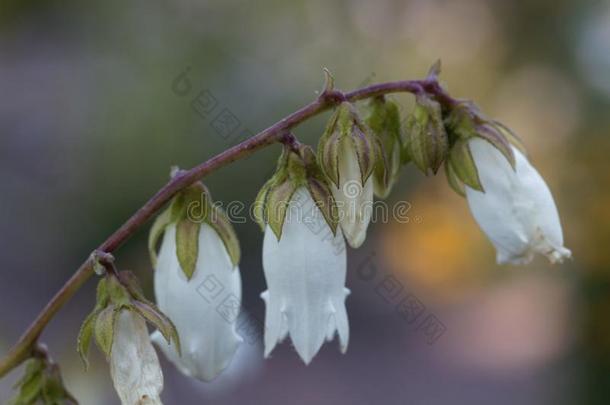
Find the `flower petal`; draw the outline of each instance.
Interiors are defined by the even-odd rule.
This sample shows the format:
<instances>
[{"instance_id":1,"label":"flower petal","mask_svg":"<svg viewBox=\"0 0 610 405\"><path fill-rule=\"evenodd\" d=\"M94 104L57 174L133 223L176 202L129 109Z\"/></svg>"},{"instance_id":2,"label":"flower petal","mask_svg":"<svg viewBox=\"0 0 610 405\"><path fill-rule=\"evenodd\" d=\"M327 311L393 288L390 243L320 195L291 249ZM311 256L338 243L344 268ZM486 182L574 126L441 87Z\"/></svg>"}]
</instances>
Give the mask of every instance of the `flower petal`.
<instances>
[{"instance_id":1,"label":"flower petal","mask_svg":"<svg viewBox=\"0 0 610 405\"><path fill-rule=\"evenodd\" d=\"M118 316L113 344L110 356L110 371L114 385L123 405L148 405L161 404L160 395L163 388L163 377L157 355L150 341L144 319L128 311L123 310Z\"/></svg>"},{"instance_id":2,"label":"flower petal","mask_svg":"<svg viewBox=\"0 0 610 405\"><path fill-rule=\"evenodd\" d=\"M342 352L346 349L349 336L349 328L344 302L348 290L344 288L346 273L346 257L345 244L341 231L334 236L319 210L305 188L299 188L295 194L284 227L282 239L278 242L269 226L266 228L263 249L263 264L268 290L262 294L266 304L265 337L265 355L268 356L275 346L279 342L289 334L297 352L306 364L310 362L325 340L331 338L338 330Z\"/></svg>"},{"instance_id":3,"label":"flower petal","mask_svg":"<svg viewBox=\"0 0 610 405\"><path fill-rule=\"evenodd\" d=\"M179 265L175 247L175 225L170 225L166 230L158 259L155 275L155 292L159 308L173 321L178 331L182 347L182 357L176 354L174 348L156 335L153 335L154 340L172 362L185 374L201 380L208 381L213 379L228 366L242 338L236 333L236 321L241 303L241 281L239 269L234 266L223 242L214 229L205 223L201 225L199 240L199 253L192 279L187 280Z\"/></svg>"},{"instance_id":4,"label":"flower petal","mask_svg":"<svg viewBox=\"0 0 610 405\"><path fill-rule=\"evenodd\" d=\"M346 239L351 247L356 248L362 245L366 237L366 232L371 218L373 205L373 182L370 176L363 186L360 171L357 155L350 142L341 142L339 164L340 181L339 188L332 186L333 194L335 198L339 212L340 224Z\"/></svg>"},{"instance_id":5,"label":"flower petal","mask_svg":"<svg viewBox=\"0 0 610 405\"><path fill-rule=\"evenodd\" d=\"M497 261L501 263L526 264L533 258L534 252L546 255L552 262L561 261L571 255L570 251L563 247L563 237L558 212L548 186L536 170L519 150L513 147L516 163L514 171L506 158L494 147L485 140L474 138L469 143L485 193L473 189L467 186L466 194L470 208L475 219L497 249Z\"/></svg>"}]
</instances>

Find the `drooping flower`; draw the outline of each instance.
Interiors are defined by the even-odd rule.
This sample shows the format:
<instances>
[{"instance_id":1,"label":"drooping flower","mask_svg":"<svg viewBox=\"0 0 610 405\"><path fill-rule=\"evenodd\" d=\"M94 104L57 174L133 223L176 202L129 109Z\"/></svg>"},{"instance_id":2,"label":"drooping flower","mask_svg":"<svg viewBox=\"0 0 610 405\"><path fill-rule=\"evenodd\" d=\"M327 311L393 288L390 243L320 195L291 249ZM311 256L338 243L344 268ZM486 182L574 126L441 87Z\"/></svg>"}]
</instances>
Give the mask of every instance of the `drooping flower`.
<instances>
[{"instance_id":1,"label":"drooping flower","mask_svg":"<svg viewBox=\"0 0 610 405\"><path fill-rule=\"evenodd\" d=\"M182 357L173 348L165 342L159 332L155 332L152 336L153 341L162 349L164 353L185 375L206 381L212 380L228 366L242 339L237 333L235 322L241 302L241 282L239 270L232 262L221 239L213 228L206 224L202 224L199 233L198 243L200 252L192 278L188 279L180 266L176 252L176 225L171 225L166 229L155 272L155 293L158 305L173 320L181 339Z\"/></svg>"},{"instance_id":2,"label":"drooping flower","mask_svg":"<svg viewBox=\"0 0 610 405\"><path fill-rule=\"evenodd\" d=\"M561 262L572 255L563 245L563 234L557 209L549 188L538 172L530 163L525 154L525 148L518 136L500 122L486 118L471 101L461 101L450 108L445 121L451 144L450 150L445 164L445 171L449 184L459 194L466 197L474 218L496 248L498 263L526 264L531 261L535 253L543 254L552 262Z\"/></svg>"},{"instance_id":3,"label":"drooping flower","mask_svg":"<svg viewBox=\"0 0 610 405\"><path fill-rule=\"evenodd\" d=\"M571 256L571 252L563 246L563 234L556 206L548 186L537 171L517 148L512 147L515 159L514 169L502 153L490 143L480 138L472 138L468 143L475 164L483 191L478 191L466 185L465 192L472 213L477 222L495 246L497 250L497 262L502 263L524 264L532 260L534 253L542 253L552 262L560 262Z\"/></svg>"},{"instance_id":4,"label":"drooping flower","mask_svg":"<svg viewBox=\"0 0 610 405\"><path fill-rule=\"evenodd\" d=\"M268 290L262 293L266 306L265 331L265 356L269 356L276 344L289 335L296 350L304 362L308 364L318 351L325 340L332 340L336 332L338 333L341 351L346 352L349 336L349 326L344 301L350 290L344 287L346 276L346 256L345 245L340 228L334 237L330 228L305 187L297 189L292 201L297 204L291 204L284 225L281 239L279 241L268 225L265 231L263 250L263 264Z\"/></svg>"},{"instance_id":5,"label":"drooping flower","mask_svg":"<svg viewBox=\"0 0 610 405\"><path fill-rule=\"evenodd\" d=\"M196 183L177 196L167 210L160 215L152 229L149 243L155 267L155 293L158 305L173 321L179 333L182 348L180 356L173 346L166 343L157 331L152 336L153 340L180 371L189 376L205 381L211 381L229 365L242 339L236 332L236 321L241 307L241 280L238 266L239 256L239 244L231 224L222 210L212 202L209 192L202 183ZM156 242L162 233L163 237L158 260L154 254Z\"/></svg>"},{"instance_id":6,"label":"drooping flower","mask_svg":"<svg viewBox=\"0 0 610 405\"><path fill-rule=\"evenodd\" d=\"M349 326L344 302L349 291L344 287L346 275L346 255L345 242L338 223L339 219L331 189L319 167L311 148L297 143L285 146L275 174L262 188L257 198L255 215L265 233L263 248L263 266L268 289L261 295L266 304L265 333L265 357L269 356L277 343L290 336L296 350L305 363L309 363L318 351L325 340L331 340L338 332L341 351L346 351L349 337Z\"/></svg>"},{"instance_id":7,"label":"drooping flower","mask_svg":"<svg viewBox=\"0 0 610 405\"><path fill-rule=\"evenodd\" d=\"M318 147L318 158L325 174L332 184L331 188L338 207L340 224L346 239L350 246L354 248L361 246L366 237L366 231L371 219L373 199L373 178L372 173L380 155L379 144L358 116L354 106L347 102L343 102L331 118L324 133L320 139Z\"/></svg>"},{"instance_id":8,"label":"drooping flower","mask_svg":"<svg viewBox=\"0 0 610 405\"><path fill-rule=\"evenodd\" d=\"M114 339L109 359L111 376L116 390L123 405L155 405L162 404L160 394L163 388L163 377L157 355L151 343L144 319L129 311L121 311L117 316L115 327Z\"/></svg>"},{"instance_id":9,"label":"drooping flower","mask_svg":"<svg viewBox=\"0 0 610 405\"><path fill-rule=\"evenodd\" d=\"M119 272L115 268L99 281L97 291L96 306L84 321L79 332L77 348L86 368L88 364L88 351L92 337L108 359L112 380L123 405L150 405L161 404L160 395L163 388L163 377L157 355L151 343L146 324L147 320L162 332L164 338L179 347L179 339L173 324L157 307L145 298L134 275L127 271ZM97 262L93 267L100 266Z\"/></svg>"}]
</instances>

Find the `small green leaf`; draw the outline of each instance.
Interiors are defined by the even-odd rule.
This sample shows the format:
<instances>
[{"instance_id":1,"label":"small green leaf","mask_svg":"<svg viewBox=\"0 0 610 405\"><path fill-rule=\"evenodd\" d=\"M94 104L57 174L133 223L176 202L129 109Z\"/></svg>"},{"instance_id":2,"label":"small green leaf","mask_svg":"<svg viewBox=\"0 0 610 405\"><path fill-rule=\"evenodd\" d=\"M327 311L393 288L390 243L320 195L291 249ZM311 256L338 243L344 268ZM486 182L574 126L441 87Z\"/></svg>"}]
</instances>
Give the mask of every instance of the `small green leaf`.
<instances>
[{"instance_id":1,"label":"small green leaf","mask_svg":"<svg viewBox=\"0 0 610 405\"><path fill-rule=\"evenodd\" d=\"M114 305L110 305L98 314L95 321L94 332L96 342L101 351L107 356L110 356L113 342L115 322L117 318L119 311Z\"/></svg>"},{"instance_id":2,"label":"small green leaf","mask_svg":"<svg viewBox=\"0 0 610 405\"><path fill-rule=\"evenodd\" d=\"M176 251L179 263L188 280L190 280L195 270L199 251L199 233L201 225L202 224L193 222L188 219L183 219L178 221L176 227Z\"/></svg>"},{"instance_id":3,"label":"small green leaf","mask_svg":"<svg viewBox=\"0 0 610 405\"><path fill-rule=\"evenodd\" d=\"M89 365L88 357L89 349L94 330L94 327L96 323L97 317L102 310L100 309L94 309L85 319L82 324L78 335L77 342L77 350L83 363L85 370L87 370Z\"/></svg>"},{"instance_id":4,"label":"small green leaf","mask_svg":"<svg viewBox=\"0 0 610 405\"><path fill-rule=\"evenodd\" d=\"M179 355L181 354L181 348L179 336L176 327L170 319L152 303L147 301L133 301L133 309L141 316L158 329L169 344L173 342Z\"/></svg>"},{"instance_id":5,"label":"small green leaf","mask_svg":"<svg viewBox=\"0 0 610 405\"><path fill-rule=\"evenodd\" d=\"M483 186L481 184L477 168L472 156L468 142L468 140L460 139L453 146L450 153L449 158L450 163L456 175L463 183L476 190L484 192Z\"/></svg>"}]
</instances>

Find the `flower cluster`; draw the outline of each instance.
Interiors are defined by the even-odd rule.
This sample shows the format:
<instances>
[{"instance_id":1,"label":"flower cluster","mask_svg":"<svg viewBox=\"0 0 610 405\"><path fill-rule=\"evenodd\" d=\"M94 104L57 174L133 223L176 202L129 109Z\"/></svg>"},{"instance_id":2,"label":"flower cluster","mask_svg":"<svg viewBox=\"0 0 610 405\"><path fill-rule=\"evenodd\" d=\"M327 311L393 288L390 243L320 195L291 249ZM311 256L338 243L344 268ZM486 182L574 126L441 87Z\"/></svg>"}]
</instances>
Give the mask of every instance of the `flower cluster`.
<instances>
[{"instance_id":1,"label":"flower cluster","mask_svg":"<svg viewBox=\"0 0 610 405\"><path fill-rule=\"evenodd\" d=\"M475 219L496 248L498 263L525 264L538 252L558 263L572 255L563 245L563 235L556 206L546 183L529 161L520 140L505 126L484 116L473 103L440 96L423 85L416 93L415 107L402 125L399 105L379 95L365 105L365 118L361 118L357 106L340 98L315 151L288 133L282 139L283 149L273 176L263 185L256 199L254 215L264 233L262 264L268 289L261 294L266 306L263 355L270 356L277 344L289 337L302 360L308 365L324 343L338 337L341 352L346 352L349 339L349 325L345 301L350 292L345 286L347 267L347 245L356 249L365 242L374 197L385 198L397 181L401 166L410 162L428 176L443 168L451 188L466 198ZM93 337L110 362L111 375L122 403L127 405L160 403L163 377L152 341L184 375L209 382L228 367L241 341L234 324L203 303L197 288L212 276L231 296L236 315L241 304L240 249L236 233L224 212L214 204L207 188L199 181L177 193L165 211L158 216L150 232L149 247L154 269L156 305L146 300L130 272L102 271L96 307L84 322L77 344L85 362L89 343ZM435 80L439 66L435 66L426 80ZM146 321L157 329L149 337ZM324 92L332 91L332 82Z\"/></svg>"}]
</instances>

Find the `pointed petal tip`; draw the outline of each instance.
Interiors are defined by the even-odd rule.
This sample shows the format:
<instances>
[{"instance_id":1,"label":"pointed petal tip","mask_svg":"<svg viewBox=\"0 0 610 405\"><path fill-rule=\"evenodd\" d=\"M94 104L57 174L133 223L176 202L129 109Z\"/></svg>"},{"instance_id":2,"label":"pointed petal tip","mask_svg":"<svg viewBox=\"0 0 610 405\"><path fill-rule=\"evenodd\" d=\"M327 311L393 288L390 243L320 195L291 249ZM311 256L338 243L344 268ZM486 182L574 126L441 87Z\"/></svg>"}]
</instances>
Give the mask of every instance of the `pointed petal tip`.
<instances>
[{"instance_id":1,"label":"pointed petal tip","mask_svg":"<svg viewBox=\"0 0 610 405\"><path fill-rule=\"evenodd\" d=\"M307 353L302 353L297 350L297 352L302 361L304 362L305 366L308 366L311 362L314 356L313 354Z\"/></svg>"}]
</instances>

